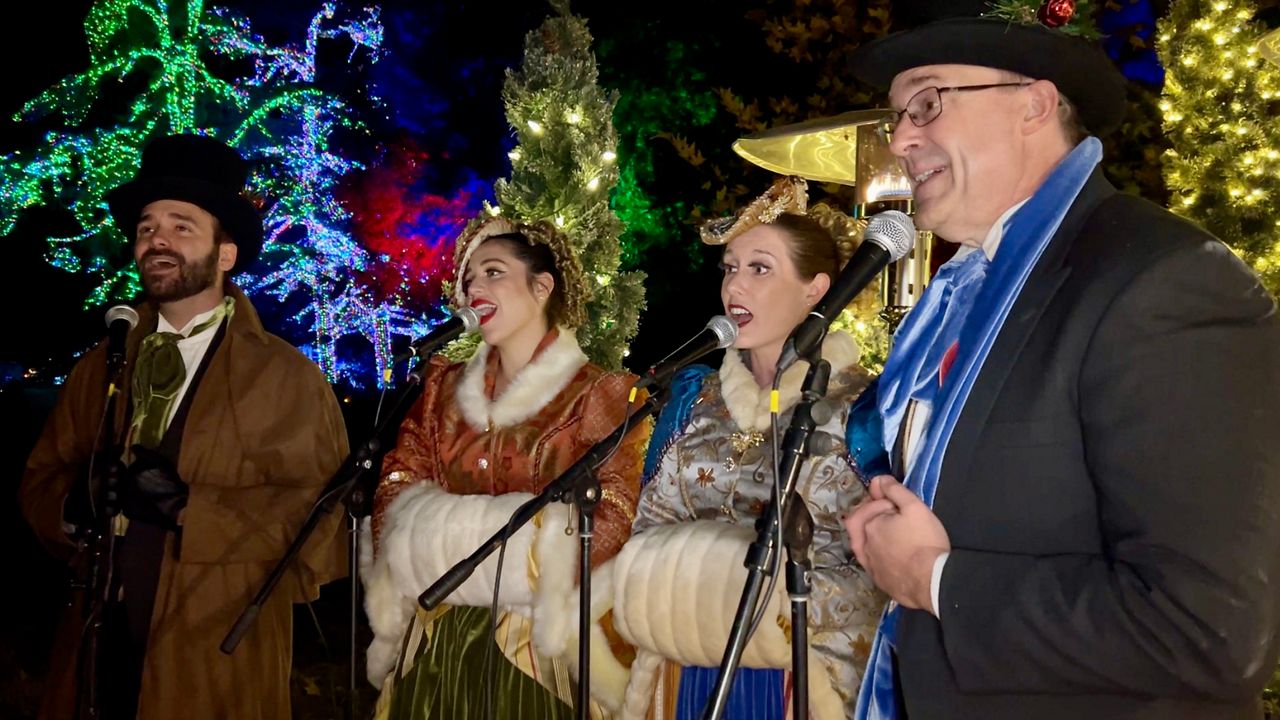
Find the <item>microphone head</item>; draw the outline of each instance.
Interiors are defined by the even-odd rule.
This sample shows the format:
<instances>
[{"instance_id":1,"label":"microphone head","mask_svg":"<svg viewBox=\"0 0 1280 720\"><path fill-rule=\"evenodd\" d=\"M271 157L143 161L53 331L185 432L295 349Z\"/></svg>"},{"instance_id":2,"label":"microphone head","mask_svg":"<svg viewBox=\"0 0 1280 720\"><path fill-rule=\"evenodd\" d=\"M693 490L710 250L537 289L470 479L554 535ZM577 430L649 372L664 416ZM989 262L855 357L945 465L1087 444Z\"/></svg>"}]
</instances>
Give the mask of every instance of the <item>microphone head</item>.
<instances>
[{"instance_id":1,"label":"microphone head","mask_svg":"<svg viewBox=\"0 0 1280 720\"><path fill-rule=\"evenodd\" d=\"M454 316L463 322L463 333L472 333L478 330L480 323L480 319L478 314L474 309L469 306L464 306L459 308L454 312Z\"/></svg>"},{"instance_id":2,"label":"microphone head","mask_svg":"<svg viewBox=\"0 0 1280 720\"><path fill-rule=\"evenodd\" d=\"M869 241L886 250L890 256L889 262L895 262L910 252L914 243L916 231L913 221L907 214L893 209L873 215L869 220L864 235L864 241Z\"/></svg>"},{"instance_id":3,"label":"microphone head","mask_svg":"<svg viewBox=\"0 0 1280 720\"><path fill-rule=\"evenodd\" d=\"M716 315L707 324L706 328L712 331L716 336L718 340L717 349L722 349L730 346L735 342L738 332L738 326L733 320L724 315Z\"/></svg>"},{"instance_id":4,"label":"microphone head","mask_svg":"<svg viewBox=\"0 0 1280 720\"><path fill-rule=\"evenodd\" d=\"M120 320L126 321L130 329L135 328L139 320L139 316L135 309L128 305L122 304L111 307L107 312L105 319L106 324L109 328L116 322Z\"/></svg>"}]
</instances>

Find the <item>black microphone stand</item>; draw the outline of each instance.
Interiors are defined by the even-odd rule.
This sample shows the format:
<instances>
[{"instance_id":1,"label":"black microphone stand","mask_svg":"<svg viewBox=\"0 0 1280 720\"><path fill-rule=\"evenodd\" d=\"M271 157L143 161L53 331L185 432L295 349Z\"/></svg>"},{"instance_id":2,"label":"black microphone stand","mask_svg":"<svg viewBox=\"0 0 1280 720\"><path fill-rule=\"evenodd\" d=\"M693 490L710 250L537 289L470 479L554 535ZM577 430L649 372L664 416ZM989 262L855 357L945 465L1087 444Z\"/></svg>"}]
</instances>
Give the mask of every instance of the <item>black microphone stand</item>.
<instances>
[{"instance_id":1,"label":"black microphone stand","mask_svg":"<svg viewBox=\"0 0 1280 720\"><path fill-rule=\"evenodd\" d=\"M666 385L654 385L652 393L609 435L596 443L577 461L538 494L516 509L508 524L485 541L476 551L453 566L419 596L418 603L428 611L439 605L471 575L485 559L505 543L508 538L536 516L541 509L557 499L577 505L580 545L579 594L579 639L578 646L579 668L576 709L576 718L590 718L590 612L591 602L590 561L594 508L601 498L601 489L594 470L613 453L622 441L624 435L641 420L655 412L666 402Z\"/></svg>"},{"instance_id":2,"label":"black microphone stand","mask_svg":"<svg viewBox=\"0 0 1280 720\"><path fill-rule=\"evenodd\" d=\"M791 604L791 629L793 718L808 718L808 639L807 622L811 588L810 577L812 569L811 549L813 529L813 519L805 503L793 490L792 496L786 505L787 518L783 526L783 544L789 553L786 568L786 586Z\"/></svg>"},{"instance_id":3,"label":"black microphone stand","mask_svg":"<svg viewBox=\"0 0 1280 720\"><path fill-rule=\"evenodd\" d=\"M80 550L87 558L85 573L82 579L73 583L73 589L85 590L85 602L82 612L85 621L77 663L76 717L97 720L102 716L98 671L98 661L102 652L100 642L105 610L112 591L116 545L115 520L119 512L117 496L119 461L123 448L116 435L115 423L116 405L127 362L123 353L108 353L106 400L86 479L94 515L92 525L79 542Z\"/></svg>"},{"instance_id":4,"label":"black microphone stand","mask_svg":"<svg viewBox=\"0 0 1280 720\"><path fill-rule=\"evenodd\" d=\"M325 515L339 502L345 503L349 519L349 575L351 580L350 659L347 717L352 720L356 715L357 660L356 633L359 602L359 520L369 515L378 477L366 478L366 474L380 467L382 457L393 447L402 420L424 390L423 378L427 365L426 356L435 348L424 348L420 351L423 358L407 375L408 383L385 418L378 423L371 437L348 456L331 478L313 506L303 525L282 558L275 566L259 591L242 613L219 647L224 654L231 654L252 625L277 584Z\"/></svg>"},{"instance_id":5,"label":"black microphone stand","mask_svg":"<svg viewBox=\"0 0 1280 720\"><path fill-rule=\"evenodd\" d=\"M795 492L796 481L803 461L809 455L809 440L818 423L814 419L815 406L826 394L831 365L821 358L809 357L810 365L782 447L778 474L782 481L779 494L775 495L756 524L757 538L749 548L744 563L749 571L713 691L701 717L705 720L719 720L725 711L731 686L753 629L752 622L766 577L773 574L777 560L775 540L780 517L785 519L781 535L788 550L787 587L791 600L792 621L791 626L793 718L808 718L807 610L810 590L809 577L811 569L809 552L812 536L812 519L802 499Z\"/></svg>"}]
</instances>

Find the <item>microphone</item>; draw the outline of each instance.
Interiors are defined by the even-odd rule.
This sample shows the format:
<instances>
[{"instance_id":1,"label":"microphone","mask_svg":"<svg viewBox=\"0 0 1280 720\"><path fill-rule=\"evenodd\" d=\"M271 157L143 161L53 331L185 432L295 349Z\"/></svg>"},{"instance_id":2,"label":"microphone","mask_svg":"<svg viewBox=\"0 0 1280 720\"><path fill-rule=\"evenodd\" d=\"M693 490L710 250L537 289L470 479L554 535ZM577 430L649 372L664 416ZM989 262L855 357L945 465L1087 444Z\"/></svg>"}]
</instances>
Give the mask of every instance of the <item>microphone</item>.
<instances>
[{"instance_id":1,"label":"microphone","mask_svg":"<svg viewBox=\"0 0 1280 720\"><path fill-rule=\"evenodd\" d=\"M699 334L645 372L635 389L644 389L656 384L668 382L680 369L711 351L728 347L736 340L738 329L737 324L725 315L718 315L713 317Z\"/></svg>"},{"instance_id":2,"label":"microphone","mask_svg":"<svg viewBox=\"0 0 1280 720\"><path fill-rule=\"evenodd\" d=\"M108 349L107 353L108 367L112 375L124 366L126 351L126 340L129 333L139 322L138 312L128 305L121 304L112 307L107 311L105 321L108 328Z\"/></svg>"},{"instance_id":3,"label":"microphone","mask_svg":"<svg viewBox=\"0 0 1280 720\"><path fill-rule=\"evenodd\" d=\"M872 215L865 231L863 241L820 301L804 320L792 332L778 361L777 372L781 373L801 358L808 358L820 347L830 325L840 313L887 265L904 257L912 248L916 232L912 219L903 212L891 210Z\"/></svg>"},{"instance_id":4,"label":"microphone","mask_svg":"<svg viewBox=\"0 0 1280 720\"><path fill-rule=\"evenodd\" d=\"M480 317L472 307L461 307L455 312L453 317L439 324L427 335L411 343L408 349L397 354L392 360L392 365L414 357L428 357L433 354L441 347L461 335L475 332L480 326Z\"/></svg>"}]
</instances>

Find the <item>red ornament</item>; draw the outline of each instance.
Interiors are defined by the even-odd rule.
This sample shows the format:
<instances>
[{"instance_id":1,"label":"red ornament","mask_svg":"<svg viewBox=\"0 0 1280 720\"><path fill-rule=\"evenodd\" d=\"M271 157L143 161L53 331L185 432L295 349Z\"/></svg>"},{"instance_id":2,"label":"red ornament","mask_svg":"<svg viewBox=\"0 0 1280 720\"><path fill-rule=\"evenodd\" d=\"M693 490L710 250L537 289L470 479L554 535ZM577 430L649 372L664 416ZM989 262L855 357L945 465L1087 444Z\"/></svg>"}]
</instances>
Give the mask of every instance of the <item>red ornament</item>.
<instances>
[{"instance_id":1,"label":"red ornament","mask_svg":"<svg viewBox=\"0 0 1280 720\"><path fill-rule=\"evenodd\" d=\"M1056 28L1066 25L1074 15L1076 8L1076 0L1045 0L1040 6L1037 12L1037 19L1047 27Z\"/></svg>"}]
</instances>

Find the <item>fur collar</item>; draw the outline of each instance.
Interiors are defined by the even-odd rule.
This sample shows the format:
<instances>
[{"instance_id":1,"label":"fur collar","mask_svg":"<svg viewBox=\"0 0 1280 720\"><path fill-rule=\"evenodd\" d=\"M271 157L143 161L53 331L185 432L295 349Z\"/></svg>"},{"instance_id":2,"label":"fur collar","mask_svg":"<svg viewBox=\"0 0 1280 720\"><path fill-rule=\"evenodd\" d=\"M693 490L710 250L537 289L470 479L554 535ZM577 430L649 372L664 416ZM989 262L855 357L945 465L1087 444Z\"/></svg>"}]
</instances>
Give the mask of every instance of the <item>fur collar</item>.
<instances>
[{"instance_id":1,"label":"fur collar","mask_svg":"<svg viewBox=\"0 0 1280 720\"><path fill-rule=\"evenodd\" d=\"M482 431L492 428L510 427L521 423L536 414L563 390L587 361L571 330L561 327L555 340L532 359L516 376L501 395L491 402L485 396L485 373L487 360L491 347L482 342L463 370L457 393L457 401L463 417L472 428Z\"/></svg>"},{"instance_id":2,"label":"fur collar","mask_svg":"<svg viewBox=\"0 0 1280 720\"><path fill-rule=\"evenodd\" d=\"M765 431L770 427L769 388L760 388L741 357L741 352L725 352L719 375L723 400L734 422L744 431ZM860 351L854 337L842 331L832 331L825 337L821 356L830 363L832 377L852 366L860 358ZM783 413L797 402L809 363L801 361L795 364L784 373L779 389L779 410Z\"/></svg>"}]
</instances>

